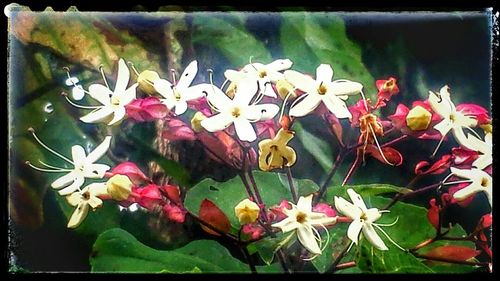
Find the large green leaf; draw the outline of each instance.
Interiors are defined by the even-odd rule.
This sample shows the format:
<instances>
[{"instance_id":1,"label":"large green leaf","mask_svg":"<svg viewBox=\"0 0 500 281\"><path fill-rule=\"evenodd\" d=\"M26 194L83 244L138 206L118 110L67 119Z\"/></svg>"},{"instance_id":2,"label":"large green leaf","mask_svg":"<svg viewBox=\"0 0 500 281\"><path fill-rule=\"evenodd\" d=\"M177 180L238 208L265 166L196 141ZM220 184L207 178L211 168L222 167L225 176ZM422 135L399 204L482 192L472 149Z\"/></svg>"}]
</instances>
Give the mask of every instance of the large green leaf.
<instances>
[{"instance_id":1,"label":"large green leaf","mask_svg":"<svg viewBox=\"0 0 500 281\"><path fill-rule=\"evenodd\" d=\"M199 14L193 17L193 27L192 42L215 48L221 52L231 63L235 67L239 67L248 64L250 56L257 61L267 63L271 63L271 56L265 45L246 30L242 23L241 18L237 14L233 15L229 15L224 18L211 15Z\"/></svg>"},{"instance_id":2,"label":"large green leaf","mask_svg":"<svg viewBox=\"0 0 500 281\"><path fill-rule=\"evenodd\" d=\"M240 261L232 257L228 250L215 241L209 240L196 240L181 248L170 251L159 251L144 245L127 232L119 228L115 228L102 233L95 242L90 259L90 263L92 268L92 272L123 272L166 273L250 273L249 267Z\"/></svg>"},{"instance_id":3,"label":"large green leaf","mask_svg":"<svg viewBox=\"0 0 500 281\"><path fill-rule=\"evenodd\" d=\"M412 191L409 189L400 187L388 184L363 184L359 185L334 186L328 187L326 198L328 202L332 202L334 196L339 196L348 199L347 189L352 189L363 197L368 197L392 193L400 193L404 194Z\"/></svg>"},{"instance_id":4,"label":"large green leaf","mask_svg":"<svg viewBox=\"0 0 500 281\"><path fill-rule=\"evenodd\" d=\"M210 179L205 179L194 186L187 192L184 203L185 207L194 214L198 214L200 205L204 199L208 199L216 204L226 215L234 228L239 229L240 224L234 212L234 208L239 202L248 197L243 183L239 176L224 182L220 182ZM265 204L269 207L280 203L284 199L292 201L290 190L288 184L281 182L280 177L278 173L267 173L258 171L254 171L254 177L260 193ZM296 180L299 195L308 195L318 190L318 186L310 180L304 179L302 180Z\"/></svg>"}]
</instances>

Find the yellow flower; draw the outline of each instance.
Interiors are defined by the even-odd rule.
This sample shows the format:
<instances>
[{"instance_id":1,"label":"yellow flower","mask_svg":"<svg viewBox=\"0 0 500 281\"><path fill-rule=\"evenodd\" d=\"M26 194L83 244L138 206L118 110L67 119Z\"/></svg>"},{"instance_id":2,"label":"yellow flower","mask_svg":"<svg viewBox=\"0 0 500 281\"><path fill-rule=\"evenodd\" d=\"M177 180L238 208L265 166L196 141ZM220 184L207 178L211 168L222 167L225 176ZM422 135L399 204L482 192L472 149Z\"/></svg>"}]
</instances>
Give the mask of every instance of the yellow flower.
<instances>
[{"instance_id":1,"label":"yellow flower","mask_svg":"<svg viewBox=\"0 0 500 281\"><path fill-rule=\"evenodd\" d=\"M120 201L126 200L129 196L133 185L131 181L127 176L118 174L111 177L106 183L107 191L113 200Z\"/></svg>"},{"instance_id":2,"label":"yellow flower","mask_svg":"<svg viewBox=\"0 0 500 281\"><path fill-rule=\"evenodd\" d=\"M139 76L137 79L139 86L140 89L144 92L150 95L157 93L153 85L154 85L155 80L161 79L160 78L158 74L159 73L150 70L146 70L139 74Z\"/></svg>"},{"instance_id":3,"label":"yellow flower","mask_svg":"<svg viewBox=\"0 0 500 281\"><path fill-rule=\"evenodd\" d=\"M411 109L406 117L406 123L409 128L414 131L423 130L427 129L431 121L432 115L431 113L424 108L420 106L417 106Z\"/></svg>"},{"instance_id":4,"label":"yellow flower","mask_svg":"<svg viewBox=\"0 0 500 281\"><path fill-rule=\"evenodd\" d=\"M259 168L264 171L269 171L273 169L281 168L284 166L292 166L296 161L296 154L293 148L286 145L294 136L294 133L295 132L281 128L273 139L268 139L264 140L259 143Z\"/></svg>"},{"instance_id":5,"label":"yellow flower","mask_svg":"<svg viewBox=\"0 0 500 281\"><path fill-rule=\"evenodd\" d=\"M202 112L196 112L191 120L191 126L193 130L193 131L197 132L197 133L202 131L203 129L203 127L201 125L201 121L207 118Z\"/></svg>"},{"instance_id":6,"label":"yellow flower","mask_svg":"<svg viewBox=\"0 0 500 281\"><path fill-rule=\"evenodd\" d=\"M239 203L235 206L235 213L241 225L251 223L257 220L260 210L259 206L254 202L248 199L244 199Z\"/></svg>"}]
</instances>

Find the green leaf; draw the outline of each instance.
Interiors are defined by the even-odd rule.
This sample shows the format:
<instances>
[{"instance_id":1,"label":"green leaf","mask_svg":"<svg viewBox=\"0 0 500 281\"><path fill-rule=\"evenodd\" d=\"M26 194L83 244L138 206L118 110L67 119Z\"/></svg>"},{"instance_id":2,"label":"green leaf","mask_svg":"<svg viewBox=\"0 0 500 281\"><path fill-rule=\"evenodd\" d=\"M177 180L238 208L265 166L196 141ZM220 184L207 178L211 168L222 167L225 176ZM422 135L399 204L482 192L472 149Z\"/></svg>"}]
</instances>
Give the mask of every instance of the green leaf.
<instances>
[{"instance_id":1,"label":"green leaf","mask_svg":"<svg viewBox=\"0 0 500 281\"><path fill-rule=\"evenodd\" d=\"M239 202L248 197L243 183L239 177L235 177L225 182L220 182L210 179L205 179L194 186L186 193L184 204L187 210L195 214L199 214L199 206L204 199L208 199L216 204L226 215L234 228L239 229L240 225L238 220L235 215L234 208ZM278 204L284 199L292 201L290 190L288 185L281 182L278 174L254 171L255 180L262 198L267 207ZM295 181L298 183L296 187L298 191L299 195L308 195L318 190L318 186L310 180L305 179Z\"/></svg>"},{"instance_id":2,"label":"green leaf","mask_svg":"<svg viewBox=\"0 0 500 281\"><path fill-rule=\"evenodd\" d=\"M332 148L330 144L324 140L314 135L304 128L300 122L295 122L293 126L293 130L295 131L295 135L302 143L305 150L306 151L313 156L315 160L319 163L322 169L326 172L330 170L333 164L333 152ZM338 174L334 176L333 181L337 182L341 180L341 176Z\"/></svg>"},{"instance_id":3,"label":"green leaf","mask_svg":"<svg viewBox=\"0 0 500 281\"><path fill-rule=\"evenodd\" d=\"M340 253L344 248L350 244L350 240L346 239L347 228L347 224L337 224L332 227L329 231L330 240L328 244L323 251L321 255L315 258L312 262L313 266L321 273L326 272L330 267L336 258L336 254ZM343 259L344 260L352 259L352 250L351 253L347 254ZM326 235L322 235L323 239L326 239Z\"/></svg>"},{"instance_id":4,"label":"green leaf","mask_svg":"<svg viewBox=\"0 0 500 281\"><path fill-rule=\"evenodd\" d=\"M200 44L215 48L221 52L231 63L234 67L242 66L248 64L250 56L254 58L254 61L258 61L264 63L270 63L272 59L270 54L265 45L246 30L237 14L227 15L226 20L212 15L196 15L193 19L193 26L192 43ZM230 19L235 18L234 21Z\"/></svg>"},{"instance_id":5,"label":"green leaf","mask_svg":"<svg viewBox=\"0 0 500 281\"><path fill-rule=\"evenodd\" d=\"M362 60L361 48L347 37L344 21L340 16L330 13L311 13L286 12L281 14L283 19L280 33L281 43L285 57L294 61L294 69L308 73L315 74L316 67L323 63L330 64L334 70L334 79L347 79L363 83L366 96L376 93L374 80Z\"/></svg>"},{"instance_id":6,"label":"green leaf","mask_svg":"<svg viewBox=\"0 0 500 281\"><path fill-rule=\"evenodd\" d=\"M328 188L326 197L328 202L332 202L334 196L338 196L343 197L347 199L349 198L347 194L347 189L352 189L362 196L363 198L368 197L391 193L400 193L405 194L412 191L409 189L400 187L388 184L364 184L360 185L356 185L336 186L331 186ZM384 207L383 205L379 208Z\"/></svg>"},{"instance_id":7,"label":"green leaf","mask_svg":"<svg viewBox=\"0 0 500 281\"><path fill-rule=\"evenodd\" d=\"M90 259L91 268L92 272L119 272L172 273L246 273L250 272L249 267L240 261L232 257L228 250L215 241L209 240L196 240L181 248L170 251L159 251L144 245L127 232L119 228L115 228L102 233L95 242Z\"/></svg>"},{"instance_id":8,"label":"green leaf","mask_svg":"<svg viewBox=\"0 0 500 281\"><path fill-rule=\"evenodd\" d=\"M269 236L262 239L251 244L256 250L259 254L263 261L269 266L273 261L275 253L281 248L285 246L294 240L295 233L291 232L285 235L281 232L275 237L271 237Z\"/></svg>"}]
</instances>

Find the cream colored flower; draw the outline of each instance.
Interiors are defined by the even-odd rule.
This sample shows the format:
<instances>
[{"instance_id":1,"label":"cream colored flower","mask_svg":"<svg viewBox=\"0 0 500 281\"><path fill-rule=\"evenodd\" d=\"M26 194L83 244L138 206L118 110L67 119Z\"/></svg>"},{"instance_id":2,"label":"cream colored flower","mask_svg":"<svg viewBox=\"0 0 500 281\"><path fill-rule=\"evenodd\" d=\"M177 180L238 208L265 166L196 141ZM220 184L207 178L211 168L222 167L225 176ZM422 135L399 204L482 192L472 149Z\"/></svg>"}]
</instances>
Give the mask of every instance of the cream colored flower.
<instances>
[{"instance_id":1,"label":"cream colored flower","mask_svg":"<svg viewBox=\"0 0 500 281\"><path fill-rule=\"evenodd\" d=\"M432 118L432 114L424 108L421 106L416 106L410 110L406 117L406 123L409 128L413 131L426 130L428 127L430 123Z\"/></svg>"},{"instance_id":2,"label":"cream colored flower","mask_svg":"<svg viewBox=\"0 0 500 281\"><path fill-rule=\"evenodd\" d=\"M67 225L68 228L76 228L83 222L87 215L90 208L94 209L101 207L103 202L98 196L107 194L106 184L100 183L94 183L87 186L80 191L75 192L70 195L66 196L66 199L70 205L76 207Z\"/></svg>"},{"instance_id":3,"label":"cream colored flower","mask_svg":"<svg viewBox=\"0 0 500 281\"><path fill-rule=\"evenodd\" d=\"M291 167L296 161L296 153L293 148L287 146L288 142L293 138L295 132L281 128L273 139L265 139L259 143L259 168L264 171L268 171L286 166Z\"/></svg>"},{"instance_id":4,"label":"cream colored flower","mask_svg":"<svg viewBox=\"0 0 500 281\"><path fill-rule=\"evenodd\" d=\"M243 200L235 206L235 214L239 221L242 225L244 224L251 223L257 220L260 210L259 206L254 202L252 201L247 198Z\"/></svg>"},{"instance_id":5,"label":"cream colored flower","mask_svg":"<svg viewBox=\"0 0 500 281\"><path fill-rule=\"evenodd\" d=\"M126 200L129 196L131 192L133 184L129 178L127 176L118 174L113 176L105 183L107 189L107 193L110 195L113 200L120 201Z\"/></svg>"}]
</instances>

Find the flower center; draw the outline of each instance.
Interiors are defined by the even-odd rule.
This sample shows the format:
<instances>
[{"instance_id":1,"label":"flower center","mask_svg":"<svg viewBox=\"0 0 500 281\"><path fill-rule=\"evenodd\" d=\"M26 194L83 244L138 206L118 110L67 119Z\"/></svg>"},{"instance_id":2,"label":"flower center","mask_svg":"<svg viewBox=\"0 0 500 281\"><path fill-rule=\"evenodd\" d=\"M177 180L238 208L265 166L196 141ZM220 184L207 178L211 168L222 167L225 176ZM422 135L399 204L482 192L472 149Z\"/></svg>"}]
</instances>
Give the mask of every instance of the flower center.
<instances>
[{"instance_id":1,"label":"flower center","mask_svg":"<svg viewBox=\"0 0 500 281\"><path fill-rule=\"evenodd\" d=\"M118 98L114 96L111 98L111 104L114 105L119 105L120 103L120 102L119 98Z\"/></svg>"},{"instance_id":2,"label":"flower center","mask_svg":"<svg viewBox=\"0 0 500 281\"><path fill-rule=\"evenodd\" d=\"M453 122L457 119L456 118L455 114L451 113L453 114L450 114L449 118L451 122Z\"/></svg>"},{"instance_id":3,"label":"flower center","mask_svg":"<svg viewBox=\"0 0 500 281\"><path fill-rule=\"evenodd\" d=\"M364 220L362 221L367 220L367 215L364 213L362 213L360 217L360 220Z\"/></svg>"},{"instance_id":4,"label":"flower center","mask_svg":"<svg viewBox=\"0 0 500 281\"><path fill-rule=\"evenodd\" d=\"M181 99L181 95L179 91L175 88L174 87L173 92L174 96L176 100L176 101L180 101Z\"/></svg>"},{"instance_id":5,"label":"flower center","mask_svg":"<svg viewBox=\"0 0 500 281\"><path fill-rule=\"evenodd\" d=\"M237 118L241 115L241 111L240 108L236 107L234 107L231 112L232 116L236 118Z\"/></svg>"},{"instance_id":6,"label":"flower center","mask_svg":"<svg viewBox=\"0 0 500 281\"><path fill-rule=\"evenodd\" d=\"M264 70L260 70L258 74L260 78L263 78L267 76L267 72Z\"/></svg>"},{"instance_id":7,"label":"flower center","mask_svg":"<svg viewBox=\"0 0 500 281\"><path fill-rule=\"evenodd\" d=\"M488 179L486 178L482 178L481 181L481 186L483 187L487 187L488 183Z\"/></svg>"},{"instance_id":8,"label":"flower center","mask_svg":"<svg viewBox=\"0 0 500 281\"><path fill-rule=\"evenodd\" d=\"M390 78L392 79L387 80L384 85L384 88L387 90L392 90L392 89L394 86L394 79Z\"/></svg>"},{"instance_id":9,"label":"flower center","mask_svg":"<svg viewBox=\"0 0 500 281\"><path fill-rule=\"evenodd\" d=\"M89 200L90 199L90 195L89 192L86 192L82 194L82 195L85 200Z\"/></svg>"},{"instance_id":10,"label":"flower center","mask_svg":"<svg viewBox=\"0 0 500 281\"><path fill-rule=\"evenodd\" d=\"M320 86L319 85L317 92L318 90L318 94L322 95L326 94L327 90L327 87L321 83Z\"/></svg>"},{"instance_id":11,"label":"flower center","mask_svg":"<svg viewBox=\"0 0 500 281\"><path fill-rule=\"evenodd\" d=\"M304 223L306 221L306 217L307 217L305 213L301 212L298 212L296 216L296 221L300 223Z\"/></svg>"}]
</instances>

